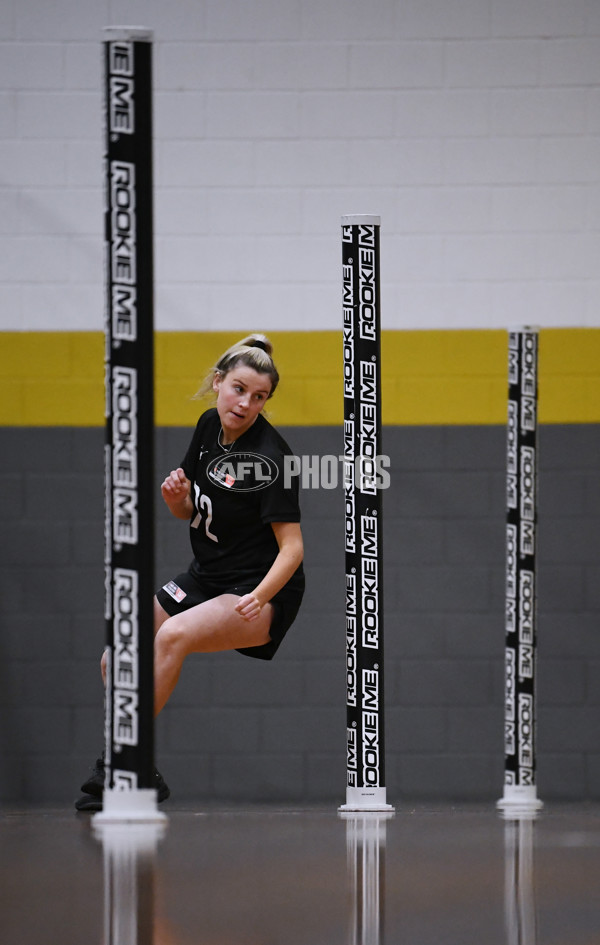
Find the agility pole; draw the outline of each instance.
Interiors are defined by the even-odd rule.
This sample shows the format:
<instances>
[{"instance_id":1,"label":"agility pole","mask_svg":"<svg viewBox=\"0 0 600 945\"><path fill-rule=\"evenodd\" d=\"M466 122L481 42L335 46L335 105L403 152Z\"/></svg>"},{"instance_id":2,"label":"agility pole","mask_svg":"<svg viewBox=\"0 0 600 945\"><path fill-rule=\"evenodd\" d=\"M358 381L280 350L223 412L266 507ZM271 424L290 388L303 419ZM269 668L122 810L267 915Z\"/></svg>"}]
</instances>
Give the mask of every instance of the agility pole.
<instances>
[{"instance_id":1,"label":"agility pole","mask_svg":"<svg viewBox=\"0 0 600 945\"><path fill-rule=\"evenodd\" d=\"M378 460L381 454L380 309L380 217L371 215L342 216L344 429L343 436L345 520L346 663L347 723L347 770L346 803L339 810L393 810L386 802L384 741L384 720L382 500L378 477Z\"/></svg>"},{"instance_id":2,"label":"agility pole","mask_svg":"<svg viewBox=\"0 0 600 945\"><path fill-rule=\"evenodd\" d=\"M504 795L497 805L503 809L540 809L543 805L537 797L536 780L536 641L537 607L536 564L537 497L538 334L536 329L525 327L509 332L507 448L506 589L505 630L505 725L504 734L505 762Z\"/></svg>"},{"instance_id":3,"label":"agility pole","mask_svg":"<svg viewBox=\"0 0 600 945\"><path fill-rule=\"evenodd\" d=\"M102 812L95 816L101 820L152 820L165 818L156 810L156 792L152 785L154 758L153 647L154 541L153 490L154 486L153 323L152 98L152 32L135 28L111 28L104 31L105 125L105 263L106 269L105 346L106 423L105 430L105 601L107 680L105 700L105 748L106 782Z\"/></svg>"}]
</instances>

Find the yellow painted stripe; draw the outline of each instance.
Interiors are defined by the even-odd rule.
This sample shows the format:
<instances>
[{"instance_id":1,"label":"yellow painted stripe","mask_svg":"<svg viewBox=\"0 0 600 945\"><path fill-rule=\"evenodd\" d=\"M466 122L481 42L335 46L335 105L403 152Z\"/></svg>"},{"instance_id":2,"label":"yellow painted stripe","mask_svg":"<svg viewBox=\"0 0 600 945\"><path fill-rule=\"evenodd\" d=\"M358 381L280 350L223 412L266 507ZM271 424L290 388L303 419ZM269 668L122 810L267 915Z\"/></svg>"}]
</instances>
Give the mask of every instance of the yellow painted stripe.
<instances>
[{"instance_id":1,"label":"yellow painted stripe","mask_svg":"<svg viewBox=\"0 0 600 945\"><path fill-rule=\"evenodd\" d=\"M383 419L386 424L410 425L505 424L507 393L507 333L481 330L437 331L383 331L382 338ZM102 333L86 332L0 333L0 426L101 426L104 422L104 341ZM275 332L270 334L282 381L268 408L270 418L279 425L337 425L343 420L341 332ZM544 329L540 331L539 419L543 423L600 423L600 329ZM155 355L156 386L155 415L158 426L188 426L194 422L203 404L191 399L206 372L228 346L239 339L240 332L181 333L169 332L156 334Z\"/></svg>"}]
</instances>

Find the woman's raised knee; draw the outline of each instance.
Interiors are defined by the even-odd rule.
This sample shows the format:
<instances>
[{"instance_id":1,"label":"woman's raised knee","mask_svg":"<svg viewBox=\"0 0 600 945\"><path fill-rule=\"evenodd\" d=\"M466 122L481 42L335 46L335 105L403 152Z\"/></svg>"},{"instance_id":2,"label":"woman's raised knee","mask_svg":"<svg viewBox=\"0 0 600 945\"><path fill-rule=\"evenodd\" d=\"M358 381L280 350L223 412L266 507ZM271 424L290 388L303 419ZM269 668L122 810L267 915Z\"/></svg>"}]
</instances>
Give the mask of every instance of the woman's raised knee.
<instances>
[{"instance_id":1,"label":"woman's raised knee","mask_svg":"<svg viewBox=\"0 0 600 945\"><path fill-rule=\"evenodd\" d=\"M181 655L185 655L186 645L186 638L182 622L177 616L167 618L162 624L155 635L155 647L158 653L165 655L169 653L177 653Z\"/></svg>"}]
</instances>

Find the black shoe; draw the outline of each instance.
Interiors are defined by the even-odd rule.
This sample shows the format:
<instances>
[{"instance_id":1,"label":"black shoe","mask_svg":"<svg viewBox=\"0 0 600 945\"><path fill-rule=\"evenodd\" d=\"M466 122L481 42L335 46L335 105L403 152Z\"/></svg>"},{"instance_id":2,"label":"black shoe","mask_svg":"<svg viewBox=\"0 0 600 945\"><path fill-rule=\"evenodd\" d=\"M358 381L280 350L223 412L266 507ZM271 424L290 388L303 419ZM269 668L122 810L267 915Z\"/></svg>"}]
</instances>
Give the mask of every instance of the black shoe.
<instances>
[{"instance_id":1,"label":"black shoe","mask_svg":"<svg viewBox=\"0 0 600 945\"><path fill-rule=\"evenodd\" d=\"M101 800L105 782L105 765L104 758L102 757L97 760L90 776L81 786L81 791L86 795L90 795ZM170 790L158 770L155 768L153 774L153 782L152 786L157 792L157 797L159 803L165 800L170 796Z\"/></svg>"},{"instance_id":2,"label":"black shoe","mask_svg":"<svg viewBox=\"0 0 600 945\"><path fill-rule=\"evenodd\" d=\"M104 755L97 760L91 774L85 782L81 786L81 790L84 794L96 797L101 799L104 788L105 776L105 768Z\"/></svg>"},{"instance_id":3,"label":"black shoe","mask_svg":"<svg viewBox=\"0 0 600 945\"><path fill-rule=\"evenodd\" d=\"M75 810L82 812L92 812L101 811L103 806L102 798L90 795L91 794L83 794L75 803Z\"/></svg>"},{"instance_id":4,"label":"black shoe","mask_svg":"<svg viewBox=\"0 0 600 945\"><path fill-rule=\"evenodd\" d=\"M157 800L159 804L170 797L170 790L159 771L154 767L153 778L153 786L157 792Z\"/></svg>"}]
</instances>

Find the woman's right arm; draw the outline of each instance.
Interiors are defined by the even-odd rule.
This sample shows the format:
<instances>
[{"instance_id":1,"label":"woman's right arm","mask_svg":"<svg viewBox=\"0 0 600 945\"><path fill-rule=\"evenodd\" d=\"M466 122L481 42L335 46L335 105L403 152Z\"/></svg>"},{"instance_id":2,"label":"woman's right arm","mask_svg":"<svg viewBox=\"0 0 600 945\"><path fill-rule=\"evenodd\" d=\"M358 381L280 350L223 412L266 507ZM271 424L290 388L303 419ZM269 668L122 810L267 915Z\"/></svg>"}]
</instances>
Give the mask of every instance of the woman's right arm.
<instances>
[{"instance_id":1,"label":"woman's right arm","mask_svg":"<svg viewBox=\"0 0 600 945\"><path fill-rule=\"evenodd\" d=\"M184 471L181 467L172 471L165 479L161 486L161 492L164 500L171 513L178 519L187 520L191 519L194 512L194 508L191 496L191 482L186 476Z\"/></svg>"}]
</instances>

